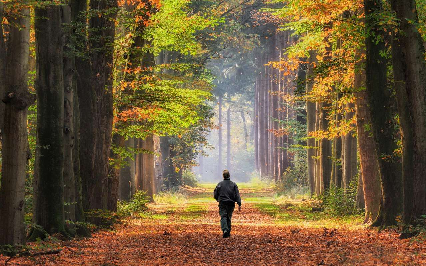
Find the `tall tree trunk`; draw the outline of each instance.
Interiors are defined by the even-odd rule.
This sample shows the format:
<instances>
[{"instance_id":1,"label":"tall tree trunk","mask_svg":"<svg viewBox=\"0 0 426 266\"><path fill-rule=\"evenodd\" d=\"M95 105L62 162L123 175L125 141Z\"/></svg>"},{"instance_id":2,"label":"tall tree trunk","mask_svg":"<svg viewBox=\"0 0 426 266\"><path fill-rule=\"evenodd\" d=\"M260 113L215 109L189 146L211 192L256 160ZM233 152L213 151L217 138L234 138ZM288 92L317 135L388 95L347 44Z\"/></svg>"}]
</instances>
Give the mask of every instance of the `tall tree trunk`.
<instances>
[{"instance_id":1,"label":"tall tree trunk","mask_svg":"<svg viewBox=\"0 0 426 266\"><path fill-rule=\"evenodd\" d=\"M320 140L320 154L319 161L320 167L320 178L321 182L320 193L327 191L330 186L331 172L332 168L331 153L331 140L324 138ZM320 129L325 132L328 130L327 110L329 106L329 103L324 102L321 104L320 119Z\"/></svg>"},{"instance_id":2,"label":"tall tree trunk","mask_svg":"<svg viewBox=\"0 0 426 266\"><path fill-rule=\"evenodd\" d=\"M30 29L30 14L29 9L21 9L15 17L8 18L10 25L14 25L9 28L9 37L7 45L6 66L6 78L4 85L6 97L3 100L5 104L3 141L2 152L2 174L0 192L0 212L2 216L0 220L0 245L19 245L25 243L24 204L25 188L26 166L28 155L27 120L27 109L34 102L34 98L28 91L28 69Z\"/></svg>"},{"instance_id":3,"label":"tall tree trunk","mask_svg":"<svg viewBox=\"0 0 426 266\"><path fill-rule=\"evenodd\" d=\"M5 95L6 87L5 89L6 81L6 63L7 65L6 58L7 53L6 46L4 37L3 23L0 23L0 77L0 94L1 96ZM0 100L0 135L1 137L4 131L4 113L5 105L2 100L1 102ZM0 21L3 21L4 15L4 6L3 2L0 2Z\"/></svg>"},{"instance_id":4,"label":"tall tree trunk","mask_svg":"<svg viewBox=\"0 0 426 266\"><path fill-rule=\"evenodd\" d=\"M316 113L316 105L313 101L308 98L306 102L307 116L307 134L308 138L307 143L308 148L307 152L307 156L308 180L310 189L311 197L315 192L315 160L314 158L316 153L315 146L315 139L309 135L315 131ZM307 71L306 94L309 95L312 90L314 83L314 64L313 66L315 54L314 52L310 52L309 62Z\"/></svg>"},{"instance_id":5,"label":"tall tree trunk","mask_svg":"<svg viewBox=\"0 0 426 266\"><path fill-rule=\"evenodd\" d=\"M266 112L266 102L267 90L266 86L267 84L267 80L266 67L262 65L267 62L264 54L261 61L262 69L260 85L259 90L260 88L259 109L260 107L259 126L259 153L260 173L261 177L266 177L267 173L267 161L266 148L267 142L266 138L267 132L266 130L267 126L267 121L265 120Z\"/></svg>"},{"instance_id":6,"label":"tall tree trunk","mask_svg":"<svg viewBox=\"0 0 426 266\"><path fill-rule=\"evenodd\" d=\"M144 152L142 156L143 164L142 173L143 177L143 181L142 186L143 190L147 192L147 194L151 199L153 202L153 197L156 191L155 190L156 185L155 182L154 159L154 136L151 134L143 140L142 141L142 149L143 149L149 152Z\"/></svg>"},{"instance_id":7,"label":"tall tree trunk","mask_svg":"<svg viewBox=\"0 0 426 266\"><path fill-rule=\"evenodd\" d=\"M74 109L74 72L75 64L71 49L69 46L71 36L71 32L67 31L64 31L64 48L63 67L64 89L64 123L63 127L64 137L64 168L63 172L64 184L64 205L65 219L68 220L75 221L76 217L75 213L76 207L75 184L74 161L73 162L74 153L73 155L75 137L74 124ZM62 9L63 15L63 23L70 24L72 20L70 7L64 5Z\"/></svg>"},{"instance_id":8,"label":"tall tree trunk","mask_svg":"<svg viewBox=\"0 0 426 266\"><path fill-rule=\"evenodd\" d=\"M240 113L242 119L243 125L244 135L244 139L245 149L249 148L248 147L248 140L249 136L247 128L247 122L245 117L244 110L241 110Z\"/></svg>"},{"instance_id":9,"label":"tall tree trunk","mask_svg":"<svg viewBox=\"0 0 426 266\"><path fill-rule=\"evenodd\" d=\"M162 164L163 170L163 177L165 178L166 182L165 184L168 189L170 189L177 186L177 180L175 176L176 175L171 158L171 151L172 147L169 141L170 137L166 136L160 138L160 140L161 152L163 160Z\"/></svg>"},{"instance_id":10,"label":"tall tree trunk","mask_svg":"<svg viewBox=\"0 0 426 266\"><path fill-rule=\"evenodd\" d=\"M90 13L97 13L89 18L89 26L88 36L89 50L87 51L90 61L85 61L77 68L80 79L78 85L78 90L81 114L81 125L80 134L81 144L80 149L81 167L81 171L85 209L107 209L114 206L108 206L108 198L117 192L109 191L112 181L108 175L108 163L111 141L113 113L112 79L113 57L113 44L115 33L115 23L117 0L90 0Z\"/></svg>"},{"instance_id":11,"label":"tall tree trunk","mask_svg":"<svg viewBox=\"0 0 426 266\"><path fill-rule=\"evenodd\" d=\"M74 144L72 153L73 157L73 166L75 190L75 219L78 221L85 221L83 206L82 183L80 168L80 138L77 136L80 136L80 109L78 95L77 93L78 83L82 84L81 81L80 74L87 74L79 68L83 66L81 63L82 59L74 54L73 61L74 59L73 78L73 108ZM71 0L69 4L71 8L71 18L73 25L84 25L86 22L87 0ZM73 44L75 48L80 46L74 45L77 43L81 45L86 43L85 34L85 27L82 28L74 27L72 34L75 39ZM84 51L78 50L78 52L84 53Z\"/></svg>"},{"instance_id":12,"label":"tall tree trunk","mask_svg":"<svg viewBox=\"0 0 426 266\"><path fill-rule=\"evenodd\" d=\"M333 139L332 148L333 165L332 166L332 182L336 187L341 188L342 186L342 169L341 165L342 147L342 139L341 137L337 137Z\"/></svg>"},{"instance_id":13,"label":"tall tree trunk","mask_svg":"<svg viewBox=\"0 0 426 266\"><path fill-rule=\"evenodd\" d=\"M254 133L254 138L255 158L255 168L258 172L260 169L260 165L259 160L260 162L259 153L259 118L260 114L259 109L259 99L260 95L259 88L260 78L259 74L256 78L255 89L255 93L254 114L254 127L253 125Z\"/></svg>"},{"instance_id":14,"label":"tall tree trunk","mask_svg":"<svg viewBox=\"0 0 426 266\"><path fill-rule=\"evenodd\" d=\"M75 198L76 202L75 211L75 217L76 221L84 221L85 219L83 207L82 189L82 185L80 169L80 141L79 137L74 137L73 162L75 181ZM79 136L80 128L80 113L77 93L77 79L74 75L74 80L73 84L74 88L73 99L73 105L74 105L73 109L74 115L73 114L74 122L73 121L75 136Z\"/></svg>"},{"instance_id":15,"label":"tall tree trunk","mask_svg":"<svg viewBox=\"0 0 426 266\"><path fill-rule=\"evenodd\" d=\"M201 151L201 153L199 155L199 174L201 178L204 176L204 160L203 151Z\"/></svg>"},{"instance_id":16,"label":"tall tree trunk","mask_svg":"<svg viewBox=\"0 0 426 266\"><path fill-rule=\"evenodd\" d=\"M386 226L396 224L396 216L401 213L402 201L402 181L400 164L393 153L396 148L394 137L394 125L392 121L391 96L387 87L387 71L386 60L381 54L385 49L385 45L383 41L377 37L386 35L375 20L378 13L382 10L381 0L364 0L364 5L366 17L366 28L371 30L366 39L366 85L373 130L378 156L383 193L383 198L378 218L373 225L378 226Z\"/></svg>"},{"instance_id":17,"label":"tall tree trunk","mask_svg":"<svg viewBox=\"0 0 426 266\"><path fill-rule=\"evenodd\" d=\"M132 191L131 192L132 184L132 180L135 174L135 163L134 156L125 159L126 163L126 165L121 168L119 174L119 199L121 200L125 200L127 201L131 199ZM125 138L120 136L120 141L117 142L119 143L125 147L132 148L134 147L134 138L131 138L127 140L123 140Z\"/></svg>"},{"instance_id":18,"label":"tall tree trunk","mask_svg":"<svg viewBox=\"0 0 426 266\"><path fill-rule=\"evenodd\" d=\"M223 99L221 94L219 97L219 104L218 125L219 129L218 130L218 150L219 154L218 159L218 165L217 174L218 176L222 176L222 172L223 168L222 163L223 158L222 145L223 147L222 132L223 129L222 124L222 111Z\"/></svg>"},{"instance_id":19,"label":"tall tree trunk","mask_svg":"<svg viewBox=\"0 0 426 266\"><path fill-rule=\"evenodd\" d=\"M37 112L37 159L34 201L34 214L33 218L35 223L41 226L49 233L65 233L64 208L64 182L63 178L64 164L64 76L63 52L62 9L60 5L49 5L42 8L36 8L35 13L36 51L37 65L36 88L38 109Z\"/></svg>"},{"instance_id":20,"label":"tall tree trunk","mask_svg":"<svg viewBox=\"0 0 426 266\"><path fill-rule=\"evenodd\" d=\"M358 175L357 193L356 196L356 204L357 208L363 208L365 205L365 200L363 186L364 188L363 182L362 175Z\"/></svg>"},{"instance_id":21,"label":"tall tree trunk","mask_svg":"<svg viewBox=\"0 0 426 266\"><path fill-rule=\"evenodd\" d=\"M350 182L351 182L355 176L357 171L355 162L355 166L353 162L356 158L356 140L352 133L353 132L348 132L344 137L343 135L342 156L343 181L343 188L348 190ZM353 112L348 112L345 116L345 120L351 120L353 116ZM347 109L352 109L354 104L347 104ZM355 159L354 156L354 150L355 152Z\"/></svg>"},{"instance_id":22,"label":"tall tree trunk","mask_svg":"<svg viewBox=\"0 0 426 266\"><path fill-rule=\"evenodd\" d=\"M227 114L227 168L230 172L231 170L231 109L232 108L228 107Z\"/></svg>"},{"instance_id":23,"label":"tall tree trunk","mask_svg":"<svg viewBox=\"0 0 426 266\"><path fill-rule=\"evenodd\" d=\"M365 216L364 223L372 222L377 218L379 211L380 203L382 192L380 181L380 176L377 153L374 139L372 135L371 128L369 130L369 125L371 125L371 116L369 112L366 91L360 88L365 87L365 74L363 69L361 69L361 62L358 63L355 75L354 86L356 93L355 101L357 125L357 136L360 159L360 175L362 178L363 190L365 206Z\"/></svg>"},{"instance_id":24,"label":"tall tree trunk","mask_svg":"<svg viewBox=\"0 0 426 266\"><path fill-rule=\"evenodd\" d=\"M140 152L136 154L135 159L135 174L134 179L132 182L133 185L131 189L131 194L134 195L138 190L142 190L143 188L143 154L144 153ZM143 149L142 148L142 139L136 139L135 142L135 148L139 150Z\"/></svg>"},{"instance_id":25,"label":"tall tree trunk","mask_svg":"<svg viewBox=\"0 0 426 266\"><path fill-rule=\"evenodd\" d=\"M399 22L399 28L394 35L392 46L393 65L395 81L395 87L397 91L398 106L403 137L403 166L404 198L404 221L407 223L414 223L426 213L426 179L424 175L426 168L426 68L424 56L425 51L422 38L417 27L418 21L416 6L416 1L411 0L402 2L392 0L391 3L392 8L395 12Z\"/></svg>"}]
</instances>

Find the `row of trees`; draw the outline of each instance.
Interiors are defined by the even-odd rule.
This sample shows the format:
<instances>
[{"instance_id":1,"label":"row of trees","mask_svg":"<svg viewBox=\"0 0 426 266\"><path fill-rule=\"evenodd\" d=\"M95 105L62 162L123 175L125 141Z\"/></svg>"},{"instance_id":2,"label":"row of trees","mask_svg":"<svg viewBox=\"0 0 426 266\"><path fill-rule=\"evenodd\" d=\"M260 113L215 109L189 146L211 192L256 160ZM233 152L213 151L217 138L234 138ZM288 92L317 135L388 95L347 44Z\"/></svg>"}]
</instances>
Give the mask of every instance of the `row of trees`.
<instances>
[{"instance_id":1,"label":"row of trees","mask_svg":"<svg viewBox=\"0 0 426 266\"><path fill-rule=\"evenodd\" d=\"M2 130L2 171L0 193L0 244L21 244L25 242L25 202L33 202L32 223L40 226L48 233L61 233L65 235L72 233L64 221L84 221L92 210L116 210L118 199L128 199L138 190L144 190L151 197L163 184L168 187L179 186L183 170L192 166L197 154L206 143L206 134L212 126L210 120L212 113L207 101L211 98L211 77L205 69L205 63L212 53L205 45L214 38L221 15L230 7L215 3L193 3L174 0L161 1L75 0L61 2L41 1L10 1L0 2L0 66L0 93L3 98L0 126ZM35 132L27 128L29 106L37 117ZM40 230L32 230L30 238L35 239L44 235ZM26 183L34 183L31 189Z\"/></svg>"},{"instance_id":2,"label":"row of trees","mask_svg":"<svg viewBox=\"0 0 426 266\"><path fill-rule=\"evenodd\" d=\"M270 12L281 19L282 35L298 36L286 48L273 43L271 51L265 52L270 56L260 64L270 61L279 61L273 65L295 83L286 85L292 89L281 95L285 99L293 97L292 106L294 111L302 101L306 103L307 149L307 175L312 194L322 194L332 186L348 189L351 182L358 180L360 200L365 201L366 221L375 221L374 225L383 226L396 224L398 215L403 214L405 224L419 223L425 213L425 179L422 174L425 162L423 145L426 128L423 122L425 118L425 67L423 26L423 1L410 1L402 3L395 1L386 2L378 0L352 1L304 1L292 0L279 7L271 6ZM258 150L257 155L260 171L279 178L283 176L278 168L283 164L275 159L276 148L287 149L291 143L280 145L270 140L268 134L260 134L266 130L277 131L274 121L283 121L282 116L273 112L286 105L280 104L278 109L273 98L284 79L279 77L275 83L274 70L270 69L259 75L261 86L257 85L256 106L258 133L256 138ZM273 49L286 50L285 55L273 57ZM279 126L277 130L283 130L286 126ZM359 173L357 167L357 158L359 158ZM261 77L267 77L265 82Z\"/></svg>"}]
</instances>

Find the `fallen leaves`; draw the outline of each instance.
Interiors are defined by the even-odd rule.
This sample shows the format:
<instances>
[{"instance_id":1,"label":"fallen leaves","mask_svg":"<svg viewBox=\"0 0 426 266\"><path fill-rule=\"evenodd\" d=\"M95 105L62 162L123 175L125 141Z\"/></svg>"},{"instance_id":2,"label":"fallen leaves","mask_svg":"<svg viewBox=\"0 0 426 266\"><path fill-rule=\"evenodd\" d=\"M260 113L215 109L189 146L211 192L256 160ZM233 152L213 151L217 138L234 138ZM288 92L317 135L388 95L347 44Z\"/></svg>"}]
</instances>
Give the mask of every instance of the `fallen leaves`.
<instances>
[{"instance_id":1,"label":"fallen leaves","mask_svg":"<svg viewBox=\"0 0 426 266\"><path fill-rule=\"evenodd\" d=\"M204 211L192 216L188 211L200 209L181 207L170 213L166 208L156 208L154 214L126 220L111 231L102 231L95 233L93 237L62 242L62 251L58 254L41 255L36 257L15 258L9 261L7 265L422 265L426 264L426 247L422 241L400 240L396 232L388 231L377 232L369 229L321 228L314 228L306 225L292 226L274 223L274 218L260 211L255 207L255 203L244 203L242 212L234 211L231 239L222 239L220 229L217 202L197 201L195 197L187 201L190 206L200 205ZM0 256L0 264L4 264L8 257ZM165 215L168 219L158 219L159 215Z\"/></svg>"}]
</instances>

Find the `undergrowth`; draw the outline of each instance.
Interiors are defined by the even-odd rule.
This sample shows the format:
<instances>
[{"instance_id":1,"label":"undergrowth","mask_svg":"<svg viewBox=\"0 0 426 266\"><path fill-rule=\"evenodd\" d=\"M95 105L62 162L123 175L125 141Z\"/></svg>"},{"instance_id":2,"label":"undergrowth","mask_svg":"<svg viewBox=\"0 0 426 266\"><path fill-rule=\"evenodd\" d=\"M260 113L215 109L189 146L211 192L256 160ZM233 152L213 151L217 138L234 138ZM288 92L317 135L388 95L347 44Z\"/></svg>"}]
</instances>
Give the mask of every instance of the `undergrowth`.
<instances>
[{"instance_id":1,"label":"undergrowth","mask_svg":"<svg viewBox=\"0 0 426 266\"><path fill-rule=\"evenodd\" d=\"M129 216L133 215L137 213L143 212L147 210L147 203L150 202L150 198L146 193L145 191L137 191L132 197L130 201L129 202L123 201L119 201L118 204L117 209L117 213L121 216Z\"/></svg>"}]
</instances>

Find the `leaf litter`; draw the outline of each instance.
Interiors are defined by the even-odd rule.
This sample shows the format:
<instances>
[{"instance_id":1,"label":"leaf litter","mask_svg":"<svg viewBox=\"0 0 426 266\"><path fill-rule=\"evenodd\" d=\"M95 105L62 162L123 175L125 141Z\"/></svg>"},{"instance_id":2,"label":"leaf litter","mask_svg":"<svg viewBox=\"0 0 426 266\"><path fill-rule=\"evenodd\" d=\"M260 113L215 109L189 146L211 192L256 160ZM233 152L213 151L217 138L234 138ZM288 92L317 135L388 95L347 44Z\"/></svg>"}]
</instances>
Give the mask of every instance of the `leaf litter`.
<instances>
[{"instance_id":1,"label":"leaf litter","mask_svg":"<svg viewBox=\"0 0 426 266\"><path fill-rule=\"evenodd\" d=\"M91 237L58 242L54 248L61 248L60 254L49 254L31 257L17 257L11 258L0 255L0 265L23 265L100 265L104 266L121 265L426 265L426 246L421 238L399 240L399 234L392 230L384 230L380 232L361 226L354 227L346 226L313 226L302 221L298 223L279 223L276 218L260 210L254 201L244 204L244 191L242 212L235 211L232 219L233 225L230 238L223 239L220 230L217 202L205 200L191 203L191 198L200 194L192 193L186 203L180 206L160 205L151 205L148 213L125 219L122 223L115 225L113 230L96 232Z\"/></svg>"}]
</instances>

